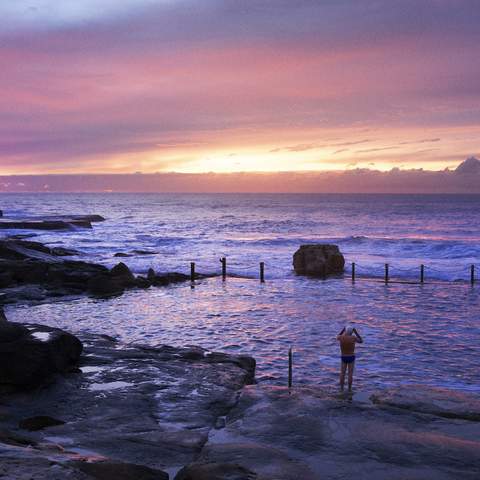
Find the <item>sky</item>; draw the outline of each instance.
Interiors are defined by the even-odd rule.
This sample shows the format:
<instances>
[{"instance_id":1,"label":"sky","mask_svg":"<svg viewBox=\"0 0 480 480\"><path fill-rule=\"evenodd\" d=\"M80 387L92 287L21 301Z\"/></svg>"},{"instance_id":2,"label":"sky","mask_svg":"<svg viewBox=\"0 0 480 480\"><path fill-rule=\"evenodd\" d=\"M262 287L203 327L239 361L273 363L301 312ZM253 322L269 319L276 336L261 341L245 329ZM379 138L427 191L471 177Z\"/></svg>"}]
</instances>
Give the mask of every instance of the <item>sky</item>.
<instances>
[{"instance_id":1,"label":"sky","mask_svg":"<svg viewBox=\"0 0 480 480\"><path fill-rule=\"evenodd\" d=\"M209 0L1 0L0 9L0 175L91 174L153 173L158 172L203 173L370 170L374 172L454 169L464 158L480 154L480 64L478 60L480 1L469 0Z\"/></svg>"}]
</instances>

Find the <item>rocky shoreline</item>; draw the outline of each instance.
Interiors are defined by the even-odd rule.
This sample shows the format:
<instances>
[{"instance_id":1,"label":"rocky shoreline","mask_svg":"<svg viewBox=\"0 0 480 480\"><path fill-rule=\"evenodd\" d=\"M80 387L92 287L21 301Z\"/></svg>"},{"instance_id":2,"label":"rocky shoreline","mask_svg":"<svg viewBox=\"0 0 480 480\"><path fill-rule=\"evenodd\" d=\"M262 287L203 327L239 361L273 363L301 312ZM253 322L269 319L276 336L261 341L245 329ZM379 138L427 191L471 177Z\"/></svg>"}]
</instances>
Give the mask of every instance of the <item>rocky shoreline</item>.
<instances>
[{"instance_id":1,"label":"rocky shoreline","mask_svg":"<svg viewBox=\"0 0 480 480\"><path fill-rule=\"evenodd\" d=\"M2 291L0 298L0 305L22 301L41 301L54 298L87 294L102 297L120 295L127 289L157 287L191 280L190 276L176 272L160 274L150 268L146 276L134 275L125 263L121 262L110 269L103 265L68 258L79 252L58 247L51 248L41 243L19 239L8 238L0 240L0 287ZM196 274L195 279L205 278L205 275Z\"/></svg>"},{"instance_id":2,"label":"rocky shoreline","mask_svg":"<svg viewBox=\"0 0 480 480\"><path fill-rule=\"evenodd\" d=\"M62 479L161 480L308 480L350 478L381 480L386 479L477 479L480 472L480 400L478 396L415 385L352 397L316 388L286 388L254 384L255 361L249 357L210 352L198 347L177 348L168 346L153 347L121 344L106 335L80 334L83 352L75 365L53 373L33 389L3 388L0 405L0 477L10 479L58 480ZM55 329L26 323L23 327L34 333L41 331L53 336Z\"/></svg>"},{"instance_id":3,"label":"rocky shoreline","mask_svg":"<svg viewBox=\"0 0 480 480\"><path fill-rule=\"evenodd\" d=\"M206 443L211 430L223 427L225 417L237 401L240 388L254 381L255 361L249 357L210 352L198 347L178 348L166 346L155 348L145 346L120 344L110 337L83 333L79 339L58 329L32 324L14 324L3 320L0 325L0 477L15 479L119 479L169 479L168 472L174 473L193 461ZM5 360L14 350L15 354L13 371Z\"/></svg>"}]
</instances>

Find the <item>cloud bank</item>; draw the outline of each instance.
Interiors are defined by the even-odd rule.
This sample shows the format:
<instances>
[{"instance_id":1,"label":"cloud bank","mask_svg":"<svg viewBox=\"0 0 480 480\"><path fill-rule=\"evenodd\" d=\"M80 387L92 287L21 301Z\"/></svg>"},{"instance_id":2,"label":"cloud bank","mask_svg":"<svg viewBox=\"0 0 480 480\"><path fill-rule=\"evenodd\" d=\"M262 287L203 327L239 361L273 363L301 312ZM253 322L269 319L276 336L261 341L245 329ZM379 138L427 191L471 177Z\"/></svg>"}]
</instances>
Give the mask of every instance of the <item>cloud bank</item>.
<instances>
[{"instance_id":1,"label":"cloud bank","mask_svg":"<svg viewBox=\"0 0 480 480\"><path fill-rule=\"evenodd\" d=\"M480 194L480 160L470 157L454 170L430 171L419 169L404 169L394 168L387 172L368 169L354 169L341 172L309 172L239 173L221 174L217 173L189 174L178 173L101 175L50 175L28 176L0 176L0 193L12 192L133 192L170 193L433 193Z\"/></svg>"}]
</instances>

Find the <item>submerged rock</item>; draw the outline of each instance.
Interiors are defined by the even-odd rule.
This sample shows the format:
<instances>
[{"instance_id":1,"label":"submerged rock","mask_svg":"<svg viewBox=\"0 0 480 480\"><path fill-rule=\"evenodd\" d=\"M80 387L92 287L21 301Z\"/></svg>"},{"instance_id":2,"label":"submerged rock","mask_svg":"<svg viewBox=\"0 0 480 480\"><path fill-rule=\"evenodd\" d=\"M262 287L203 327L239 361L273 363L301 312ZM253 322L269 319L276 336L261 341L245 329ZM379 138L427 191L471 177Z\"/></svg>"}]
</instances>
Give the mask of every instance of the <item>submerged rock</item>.
<instances>
[{"instance_id":1,"label":"submerged rock","mask_svg":"<svg viewBox=\"0 0 480 480\"><path fill-rule=\"evenodd\" d=\"M307 275L320 277L324 277L328 275L342 273L344 269L345 260L338 247L339 246L328 244L312 244L310 245L302 245L295 253L293 257L293 263L294 269L297 274Z\"/></svg>"}]
</instances>

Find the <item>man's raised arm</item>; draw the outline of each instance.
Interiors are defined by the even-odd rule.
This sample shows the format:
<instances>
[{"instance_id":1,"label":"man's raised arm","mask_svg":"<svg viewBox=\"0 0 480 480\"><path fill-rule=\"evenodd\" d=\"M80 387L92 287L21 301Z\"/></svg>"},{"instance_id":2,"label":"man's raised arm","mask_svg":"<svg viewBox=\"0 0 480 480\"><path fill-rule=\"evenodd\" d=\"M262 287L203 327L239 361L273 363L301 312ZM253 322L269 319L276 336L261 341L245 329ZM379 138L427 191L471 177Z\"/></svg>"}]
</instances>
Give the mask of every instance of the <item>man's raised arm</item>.
<instances>
[{"instance_id":1,"label":"man's raised arm","mask_svg":"<svg viewBox=\"0 0 480 480\"><path fill-rule=\"evenodd\" d=\"M355 335L359 343L363 343L363 339L362 338L356 329L355 327L353 330L353 332Z\"/></svg>"}]
</instances>

